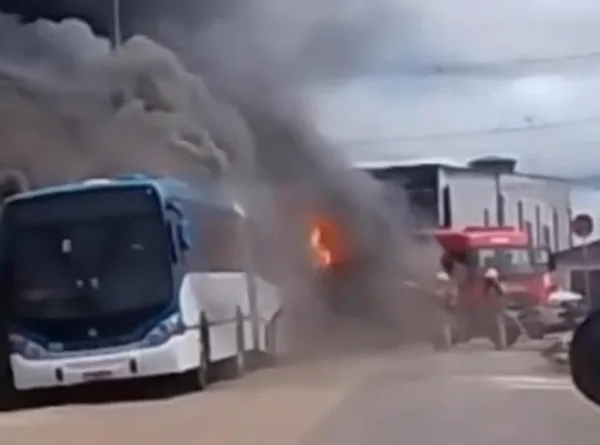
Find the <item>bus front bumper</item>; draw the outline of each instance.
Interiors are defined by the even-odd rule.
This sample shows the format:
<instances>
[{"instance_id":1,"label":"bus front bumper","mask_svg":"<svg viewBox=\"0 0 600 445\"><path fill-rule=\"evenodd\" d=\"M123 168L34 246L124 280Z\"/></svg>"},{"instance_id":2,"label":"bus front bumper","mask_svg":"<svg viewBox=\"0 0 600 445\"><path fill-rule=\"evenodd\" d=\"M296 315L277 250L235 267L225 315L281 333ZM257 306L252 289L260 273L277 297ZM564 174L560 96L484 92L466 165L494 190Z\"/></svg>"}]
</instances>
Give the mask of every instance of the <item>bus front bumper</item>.
<instances>
[{"instance_id":1,"label":"bus front bumper","mask_svg":"<svg viewBox=\"0 0 600 445\"><path fill-rule=\"evenodd\" d=\"M88 351L83 355L34 359L27 359L17 354L11 354L10 360L14 378L14 385L17 390L22 390L48 388L62 386L72 386L101 381L110 381L140 378L184 373L199 366L200 349L199 335L198 331L188 331L184 335L173 337L165 343L156 347L111 351L104 350Z\"/></svg>"}]
</instances>

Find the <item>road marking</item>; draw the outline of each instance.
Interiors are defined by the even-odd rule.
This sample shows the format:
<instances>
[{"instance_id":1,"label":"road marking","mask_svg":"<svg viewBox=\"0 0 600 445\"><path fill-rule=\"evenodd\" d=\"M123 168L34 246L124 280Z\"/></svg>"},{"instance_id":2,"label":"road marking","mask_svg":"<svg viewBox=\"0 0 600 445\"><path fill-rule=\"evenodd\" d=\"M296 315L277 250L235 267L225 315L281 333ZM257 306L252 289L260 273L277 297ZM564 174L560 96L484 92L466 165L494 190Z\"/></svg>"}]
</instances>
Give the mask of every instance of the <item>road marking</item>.
<instances>
[{"instance_id":1,"label":"road marking","mask_svg":"<svg viewBox=\"0 0 600 445\"><path fill-rule=\"evenodd\" d=\"M488 381L497 386L499 386L505 389L514 390L554 391L574 391L574 386L569 377L548 377L529 375L496 375L487 377Z\"/></svg>"},{"instance_id":2,"label":"road marking","mask_svg":"<svg viewBox=\"0 0 600 445\"><path fill-rule=\"evenodd\" d=\"M504 389L511 390L551 391L575 391L574 386L570 378L561 376L552 377L548 377L532 375L490 375L486 376L462 376L458 378L461 381L473 383L478 382Z\"/></svg>"}]
</instances>

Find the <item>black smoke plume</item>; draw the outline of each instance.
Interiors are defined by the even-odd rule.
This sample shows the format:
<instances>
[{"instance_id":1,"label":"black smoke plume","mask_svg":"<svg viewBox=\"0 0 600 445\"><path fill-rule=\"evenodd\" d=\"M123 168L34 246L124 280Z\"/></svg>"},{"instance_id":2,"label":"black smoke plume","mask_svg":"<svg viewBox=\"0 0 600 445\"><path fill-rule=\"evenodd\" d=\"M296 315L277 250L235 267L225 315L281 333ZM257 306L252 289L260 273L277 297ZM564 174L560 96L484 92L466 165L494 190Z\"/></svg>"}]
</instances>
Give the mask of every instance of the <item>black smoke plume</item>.
<instances>
[{"instance_id":1,"label":"black smoke plume","mask_svg":"<svg viewBox=\"0 0 600 445\"><path fill-rule=\"evenodd\" d=\"M318 134L300 94L306 84L342 80L368 68L386 34L409 18L409 11L398 11L393 1L334 0L294 3L286 0L224 1L121 1L124 44L115 50L110 49L111 21L110 2L65 1L4 4L3 9L16 15L0 15L0 165L24 172L34 186L99 175L138 171L179 176L192 182L201 177L224 177L238 189L269 241L272 258L264 260L297 306L296 328L315 333L314 322L325 328L333 323L324 305L326 298L354 300L355 316L371 319L370 329L382 326L396 328L415 315L401 283L405 272L417 262L404 260L410 251L410 229L406 206L390 209L384 202L381 187L364 174L351 168L345 157ZM311 211L327 212L344 226L353 254L345 270L334 278L336 286L324 285L307 264L307 240L304 216Z\"/></svg>"}]
</instances>

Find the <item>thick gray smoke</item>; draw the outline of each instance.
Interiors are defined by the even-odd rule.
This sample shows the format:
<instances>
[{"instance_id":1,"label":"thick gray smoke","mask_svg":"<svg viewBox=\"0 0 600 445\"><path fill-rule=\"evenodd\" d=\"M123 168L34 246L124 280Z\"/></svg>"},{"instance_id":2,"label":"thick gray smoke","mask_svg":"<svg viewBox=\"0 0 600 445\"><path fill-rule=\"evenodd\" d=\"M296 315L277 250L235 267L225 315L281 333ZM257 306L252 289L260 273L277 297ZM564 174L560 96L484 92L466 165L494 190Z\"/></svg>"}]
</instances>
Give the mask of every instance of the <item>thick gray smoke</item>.
<instances>
[{"instance_id":1,"label":"thick gray smoke","mask_svg":"<svg viewBox=\"0 0 600 445\"><path fill-rule=\"evenodd\" d=\"M245 192L243 198L255 214L273 254L264 260L271 273L287 290L290 308L303 332L316 332L315 323L327 328L332 322L324 308L324 295L333 293L344 299L360 301L355 312L372 320L370 327L395 327L414 315L401 285L404 272L417 262L410 255L409 237L401 230L409 224L405 208L387 209L379 186L362 173L354 171L343 156L317 134L298 92L300 85L365 69L396 12L389 2L310 2L299 10L284 8L283 2L263 0L238 8L230 18L199 25L141 16L134 29L156 39L139 36L129 39L118 51L110 52L107 40L94 36L85 24L74 19L57 24L44 21L22 26L9 16L0 16L0 33L12 36L0 41L0 165L24 171L35 186L96 175L136 171L173 175L192 181L204 176L224 176ZM343 222L355 253L349 266L335 280L335 289L316 282L305 259L308 247L304 218L309 209L323 211Z\"/></svg>"}]
</instances>

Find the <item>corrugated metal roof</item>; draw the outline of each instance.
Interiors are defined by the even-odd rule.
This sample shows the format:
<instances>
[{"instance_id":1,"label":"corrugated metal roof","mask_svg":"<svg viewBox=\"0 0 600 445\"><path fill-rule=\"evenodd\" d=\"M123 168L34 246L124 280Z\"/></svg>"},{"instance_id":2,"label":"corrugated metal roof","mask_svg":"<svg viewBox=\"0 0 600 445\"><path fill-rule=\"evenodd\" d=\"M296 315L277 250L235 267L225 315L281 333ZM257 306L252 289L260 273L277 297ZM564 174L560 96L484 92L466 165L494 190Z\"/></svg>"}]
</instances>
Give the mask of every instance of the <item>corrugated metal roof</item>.
<instances>
[{"instance_id":1,"label":"corrugated metal roof","mask_svg":"<svg viewBox=\"0 0 600 445\"><path fill-rule=\"evenodd\" d=\"M398 159L382 160L364 161L355 163L355 167L361 169L383 169L399 167L422 166L437 166L446 168L461 169L468 169L467 163L461 163L447 158L434 157L430 158L423 158L403 159L405 160Z\"/></svg>"},{"instance_id":2,"label":"corrugated metal roof","mask_svg":"<svg viewBox=\"0 0 600 445\"><path fill-rule=\"evenodd\" d=\"M428 166L436 166L442 169L469 172L477 172L485 174L487 172L470 167L467 163L462 163L454 161L449 158L437 157L430 158L394 159L366 161L355 162L353 167L363 170L382 170L407 167ZM572 183L574 186L579 184L571 179L547 175L517 172L519 171L508 174L503 172L504 176L509 176L567 183Z\"/></svg>"},{"instance_id":3,"label":"corrugated metal roof","mask_svg":"<svg viewBox=\"0 0 600 445\"><path fill-rule=\"evenodd\" d=\"M597 264L598 259L600 256L600 240L590 242L586 247L587 251L585 256L583 246L575 246L555 253L557 261L565 263L577 263L582 262Z\"/></svg>"}]
</instances>

